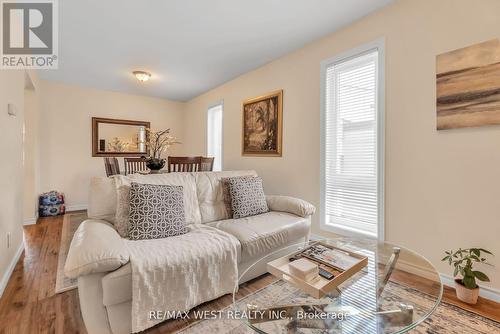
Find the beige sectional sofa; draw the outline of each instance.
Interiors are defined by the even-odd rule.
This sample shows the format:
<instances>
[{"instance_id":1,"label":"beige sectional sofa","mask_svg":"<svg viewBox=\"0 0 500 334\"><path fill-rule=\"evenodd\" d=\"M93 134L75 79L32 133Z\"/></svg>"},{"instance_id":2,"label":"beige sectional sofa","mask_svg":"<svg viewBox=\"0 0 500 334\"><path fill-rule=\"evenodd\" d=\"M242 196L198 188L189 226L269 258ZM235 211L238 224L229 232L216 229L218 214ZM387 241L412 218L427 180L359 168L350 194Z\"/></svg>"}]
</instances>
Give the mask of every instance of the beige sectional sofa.
<instances>
[{"instance_id":1,"label":"beige sectional sofa","mask_svg":"<svg viewBox=\"0 0 500 334\"><path fill-rule=\"evenodd\" d=\"M78 277L79 296L82 315L89 334L131 333L131 316L132 283L131 268L124 239L119 236L113 226L116 204L116 179L100 177L92 180L91 184L88 213L89 219L82 224L76 233L71 245L65 269L67 276ZM256 175L255 171L225 171L219 172L181 173L142 175L131 175L129 181L143 183L183 185L186 218L188 223L205 224L219 229L232 235L238 239L240 246L238 260L238 267L241 283L264 274L266 270L265 266L248 268L260 258L274 252L273 259L284 255L279 250L286 246L300 243L309 240L311 217L315 210L314 206L302 200L284 196L266 196L270 211L260 215L239 219L229 219L223 199L221 178L246 175Z\"/></svg>"}]
</instances>

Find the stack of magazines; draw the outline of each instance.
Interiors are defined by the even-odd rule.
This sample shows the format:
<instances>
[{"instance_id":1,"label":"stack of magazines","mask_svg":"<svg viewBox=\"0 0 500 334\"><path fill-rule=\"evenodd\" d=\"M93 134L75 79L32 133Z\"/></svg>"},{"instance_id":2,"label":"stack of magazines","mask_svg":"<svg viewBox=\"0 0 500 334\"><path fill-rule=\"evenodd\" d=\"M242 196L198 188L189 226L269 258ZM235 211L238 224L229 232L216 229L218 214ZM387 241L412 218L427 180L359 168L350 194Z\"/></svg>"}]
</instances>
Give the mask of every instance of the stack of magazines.
<instances>
[{"instance_id":1,"label":"stack of magazines","mask_svg":"<svg viewBox=\"0 0 500 334\"><path fill-rule=\"evenodd\" d=\"M353 257L347 252L345 252L339 249L331 248L324 246L320 244L316 244L309 247L304 250L300 253L298 255L308 258L323 264L327 266L341 271L345 271L352 267L360 261L359 258Z\"/></svg>"}]
</instances>

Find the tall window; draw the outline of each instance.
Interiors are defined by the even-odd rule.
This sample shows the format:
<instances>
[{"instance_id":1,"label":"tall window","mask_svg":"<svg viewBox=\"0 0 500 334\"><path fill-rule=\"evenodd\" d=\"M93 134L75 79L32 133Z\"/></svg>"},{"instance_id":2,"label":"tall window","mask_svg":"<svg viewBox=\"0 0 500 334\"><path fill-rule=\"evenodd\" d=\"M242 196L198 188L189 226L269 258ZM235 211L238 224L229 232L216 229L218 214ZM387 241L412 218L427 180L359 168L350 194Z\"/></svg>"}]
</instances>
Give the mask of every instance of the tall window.
<instances>
[{"instance_id":1,"label":"tall window","mask_svg":"<svg viewBox=\"0 0 500 334\"><path fill-rule=\"evenodd\" d=\"M218 171L222 170L222 152L223 116L223 105L224 104L220 103L213 106L208 109L207 126L207 155L210 157L214 157L214 171Z\"/></svg>"},{"instance_id":2,"label":"tall window","mask_svg":"<svg viewBox=\"0 0 500 334\"><path fill-rule=\"evenodd\" d=\"M322 156L322 225L324 229L344 234L352 234L383 238L383 158L382 95L382 64L383 51L381 41L322 63L322 105L323 109Z\"/></svg>"}]
</instances>

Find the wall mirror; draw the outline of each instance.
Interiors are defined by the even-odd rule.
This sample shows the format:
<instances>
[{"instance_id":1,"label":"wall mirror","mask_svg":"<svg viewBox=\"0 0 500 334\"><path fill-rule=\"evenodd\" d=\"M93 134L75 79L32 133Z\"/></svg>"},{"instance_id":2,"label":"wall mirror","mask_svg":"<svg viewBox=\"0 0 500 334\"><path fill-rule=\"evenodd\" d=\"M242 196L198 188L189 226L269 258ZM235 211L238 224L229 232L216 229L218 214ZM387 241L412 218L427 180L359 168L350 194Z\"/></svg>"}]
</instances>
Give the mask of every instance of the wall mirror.
<instances>
[{"instance_id":1,"label":"wall mirror","mask_svg":"<svg viewBox=\"0 0 500 334\"><path fill-rule=\"evenodd\" d=\"M147 155L147 149L146 144L148 135L146 129L150 127L150 122L115 119L102 118L92 117L92 157L119 156L142 156Z\"/></svg>"}]
</instances>

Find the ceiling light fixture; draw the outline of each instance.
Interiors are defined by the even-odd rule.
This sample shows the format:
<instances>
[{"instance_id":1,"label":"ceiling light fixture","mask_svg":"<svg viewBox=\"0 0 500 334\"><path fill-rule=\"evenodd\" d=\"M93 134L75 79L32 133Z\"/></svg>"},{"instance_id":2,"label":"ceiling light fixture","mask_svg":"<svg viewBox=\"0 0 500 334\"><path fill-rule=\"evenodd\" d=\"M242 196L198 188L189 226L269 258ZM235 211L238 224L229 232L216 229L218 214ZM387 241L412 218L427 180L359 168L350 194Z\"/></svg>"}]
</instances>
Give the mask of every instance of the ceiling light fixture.
<instances>
[{"instance_id":1,"label":"ceiling light fixture","mask_svg":"<svg viewBox=\"0 0 500 334\"><path fill-rule=\"evenodd\" d=\"M151 74L147 72L143 71L133 71L134 76L141 82L145 82L149 80L151 76Z\"/></svg>"}]
</instances>

